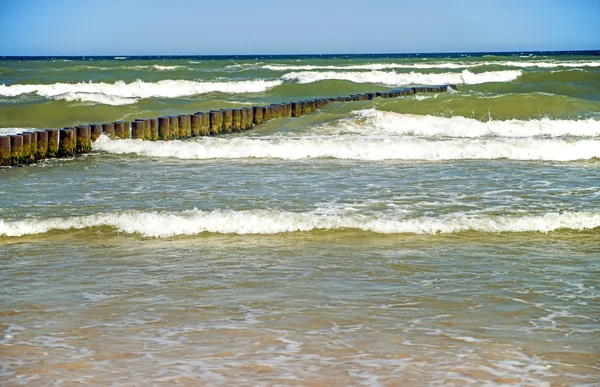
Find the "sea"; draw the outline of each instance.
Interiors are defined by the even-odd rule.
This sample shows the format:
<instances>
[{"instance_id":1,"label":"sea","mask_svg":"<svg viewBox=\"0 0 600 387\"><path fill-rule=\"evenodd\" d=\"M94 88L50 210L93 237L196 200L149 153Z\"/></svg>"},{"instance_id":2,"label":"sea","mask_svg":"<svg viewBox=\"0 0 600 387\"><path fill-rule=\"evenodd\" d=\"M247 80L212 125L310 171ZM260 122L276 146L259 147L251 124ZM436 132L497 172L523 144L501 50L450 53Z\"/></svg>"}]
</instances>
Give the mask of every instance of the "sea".
<instances>
[{"instance_id":1,"label":"sea","mask_svg":"<svg viewBox=\"0 0 600 387\"><path fill-rule=\"evenodd\" d=\"M0 57L0 135L36 130L338 96L420 85L456 84L445 92L332 104L304 117L275 119L244 132L171 141L114 140L101 135L90 154L64 159L51 159L25 166L0 168L0 384L4 386L548 386L600 386L600 51L434 54L94 57Z\"/></svg>"}]
</instances>

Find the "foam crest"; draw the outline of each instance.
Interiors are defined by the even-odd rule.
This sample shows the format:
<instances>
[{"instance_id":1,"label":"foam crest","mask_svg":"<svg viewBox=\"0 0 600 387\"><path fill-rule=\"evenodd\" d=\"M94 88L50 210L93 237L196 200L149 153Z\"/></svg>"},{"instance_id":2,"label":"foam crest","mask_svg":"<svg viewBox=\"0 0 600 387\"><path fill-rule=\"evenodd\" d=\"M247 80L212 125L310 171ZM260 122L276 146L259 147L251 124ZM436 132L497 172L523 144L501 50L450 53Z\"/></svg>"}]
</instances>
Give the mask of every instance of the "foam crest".
<instances>
[{"instance_id":1,"label":"foam crest","mask_svg":"<svg viewBox=\"0 0 600 387\"><path fill-rule=\"evenodd\" d=\"M36 94L46 97L65 99L72 98L74 94L92 100L93 95L97 103L103 98L126 98L173 98L198 95L212 92L235 93L251 93L262 92L279 85L283 82L276 80L259 80L216 82L204 82L184 80L163 80L155 82L146 82L139 80L127 84L121 80L114 83L93 83L95 82L40 84L32 84L0 85L0 95L11 97L27 94Z\"/></svg>"},{"instance_id":2,"label":"foam crest","mask_svg":"<svg viewBox=\"0 0 600 387\"><path fill-rule=\"evenodd\" d=\"M145 237L162 238L183 235L195 235L203 233L240 234L271 234L314 231L312 230L335 230L354 229L383 234L436 234L440 233L447 234L471 231L490 233L515 232L549 232L562 229L575 230L588 230L600 227L600 213L583 212L549 213L543 215L514 217L502 216L483 216L471 217L464 214L456 214L440 218L427 217L412 219L396 219L357 215L349 216L324 215L312 212L302 213L269 210L227 211L203 211L194 209L181 212L144 212L102 213L78 217L8 221L0 220L0 236L14 237L39 234L55 230L83 229L93 227L110 227L120 232L130 234L139 234Z\"/></svg>"},{"instance_id":3,"label":"foam crest","mask_svg":"<svg viewBox=\"0 0 600 387\"><path fill-rule=\"evenodd\" d=\"M366 109L354 112L354 117L342 121L335 126L324 129L330 131L334 130L349 133L362 133L366 134L381 133L404 135L429 136L464 137L479 137L488 136L511 137L551 137L568 136L591 137L600 136L600 121L595 119L579 120L561 120L547 119L525 120L492 120L484 122L474 119L460 116L444 117L425 115L402 114L372 109Z\"/></svg>"},{"instance_id":4,"label":"foam crest","mask_svg":"<svg viewBox=\"0 0 600 387\"><path fill-rule=\"evenodd\" d=\"M303 84L327 80L345 80L357 83L374 83L392 86L408 85L413 84L427 85L450 84L478 84L492 82L509 82L514 80L523 74L521 70L514 70L494 71L479 73L473 73L468 70L465 70L459 73L447 73L431 74L415 72L405 73L375 71L369 72L337 72L333 71L323 72L316 72L310 71L289 73L282 76L283 79L294 81Z\"/></svg>"},{"instance_id":5,"label":"foam crest","mask_svg":"<svg viewBox=\"0 0 600 387\"><path fill-rule=\"evenodd\" d=\"M352 135L335 136L293 137L270 137L252 138L244 137L222 138L198 138L194 141L183 141L151 142L139 140L112 140L102 135L93 145L93 150L119 154L132 154L149 157L163 157L183 159L235 159L270 158L288 160L296 160L312 158L327 158L376 161L387 160L414 160L437 161L449 160L492 159L565 161L584 160L600 157L600 141L591 140L569 141L558 139L498 139L494 138L472 139L457 139L434 141L418 138L394 137L372 137Z\"/></svg>"},{"instance_id":6,"label":"foam crest","mask_svg":"<svg viewBox=\"0 0 600 387\"><path fill-rule=\"evenodd\" d=\"M375 70L398 69L465 69L486 66L498 66L520 68L573 68L600 67L600 61L566 61L562 62L540 61L533 62L517 61L484 61L482 62L443 62L402 64L404 63L376 63L356 65L297 65L275 64L262 66L262 68L275 71L299 71L322 70Z\"/></svg>"}]
</instances>

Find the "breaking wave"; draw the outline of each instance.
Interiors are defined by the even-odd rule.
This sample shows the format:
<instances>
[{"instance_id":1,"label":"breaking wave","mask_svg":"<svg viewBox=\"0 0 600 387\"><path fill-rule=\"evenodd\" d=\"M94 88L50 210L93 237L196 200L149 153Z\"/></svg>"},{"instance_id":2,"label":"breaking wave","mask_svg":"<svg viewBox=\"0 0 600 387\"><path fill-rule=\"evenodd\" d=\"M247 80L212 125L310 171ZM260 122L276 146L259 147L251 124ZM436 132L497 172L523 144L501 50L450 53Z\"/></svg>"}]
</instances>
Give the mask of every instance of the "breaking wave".
<instances>
[{"instance_id":1,"label":"breaking wave","mask_svg":"<svg viewBox=\"0 0 600 387\"><path fill-rule=\"evenodd\" d=\"M460 116L444 117L424 115L403 114L372 109L366 109L353 112L355 116L322 128L325 132L359 133L371 135L381 133L403 135L456 137L481 137L488 136L511 137L555 137L566 136L589 137L600 136L600 121L595 119L575 120L539 119L529 120L492 120L484 122L474 119Z\"/></svg>"},{"instance_id":2,"label":"breaking wave","mask_svg":"<svg viewBox=\"0 0 600 387\"><path fill-rule=\"evenodd\" d=\"M393 63L377 63L354 65L297 65L277 64L263 65L261 68L276 71L299 71L322 70L375 70L398 69L463 69L480 67L485 66L497 66L521 68L571 68L600 67L600 61L583 61L561 62L551 62L547 61L531 62L507 61L489 61L485 62L468 62L464 63L458 62L416 63L411 64Z\"/></svg>"},{"instance_id":3,"label":"breaking wave","mask_svg":"<svg viewBox=\"0 0 600 387\"><path fill-rule=\"evenodd\" d=\"M0 85L0 96L14 97L26 94L34 94L55 99L72 100L79 100L110 104L123 104L134 103L143 98L172 98L192 96L213 92L234 93L259 93L280 85L283 81L275 80L262 80L257 80L220 82L204 82L184 80L163 80L155 82L146 82L139 80L129 83L118 81L114 83L93 83L95 82L40 84L32 84Z\"/></svg>"},{"instance_id":4,"label":"breaking wave","mask_svg":"<svg viewBox=\"0 0 600 387\"><path fill-rule=\"evenodd\" d=\"M462 214L440 217L424 217L413 219L394 219L360 215L349 216L343 215L327 215L311 212L301 213L271 210L225 211L203 211L194 209L180 212L142 212L100 213L86 216L48 219L34 219L14 221L0 220L0 236L14 237L46 233L53 230L83 229L93 227L110 227L120 232L158 238L205 233L238 234L271 234L325 230L355 229L384 234L398 234L402 233L417 234L447 234L471 231L490 233L515 232L541 232L545 233L561 229L576 230L587 230L600 227L600 213L582 212L549 213L533 216L469 216Z\"/></svg>"},{"instance_id":5,"label":"breaking wave","mask_svg":"<svg viewBox=\"0 0 600 387\"><path fill-rule=\"evenodd\" d=\"M473 73L468 70L465 70L459 73L448 73L432 74L413 72L405 73L374 71L368 72L338 72L334 71L322 72L307 71L303 72L294 72L283 75L282 78L289 81L296 81L301 84L316 82L326 80L345 80L357 83L374 83L392 86L411 85L417 84L424 85L455 84L478 84L492 82L509 82L515 80L522 74L522 70L514 70L494 71L479 73Z\"/></svg>"},{"instance_id":6,"label":"breaking wave","mask_svg":"<svg viewBox=\"0 0 600 387\"><path fill-rule=\"evenodd\" d=\"M429 161L491 159L564 161L586 160L600 157L600 141L592 140L571 141L560 139L502 139L492 138L470 139L456 139L433 141L421 138L399 137L374 137L351 135L336 135L338 136L286 137L267 136L258 138L240 137L221 138L209 137L199 137L192 141L183 141L151 142L139 140L112 140L102 135L93 145L93 150L119 154L134 154L139 156L187 159L237 159L270 158L288 160L298 160L312 158L326 158L375 161L382 160L420 160Z\"/></svg>"}]
</instances>

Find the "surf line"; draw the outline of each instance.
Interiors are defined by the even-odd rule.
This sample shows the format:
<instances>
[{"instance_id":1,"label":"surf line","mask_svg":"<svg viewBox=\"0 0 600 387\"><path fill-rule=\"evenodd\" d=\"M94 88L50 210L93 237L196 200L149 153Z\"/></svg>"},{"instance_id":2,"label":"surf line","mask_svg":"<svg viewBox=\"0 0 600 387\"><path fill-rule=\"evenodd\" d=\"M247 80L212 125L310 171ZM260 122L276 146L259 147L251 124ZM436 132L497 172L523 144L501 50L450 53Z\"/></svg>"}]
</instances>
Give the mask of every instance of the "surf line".
<instances>
[{"instance_id":1,"label":"surf line","mask_svg":"<svg viewBox=\"0 0 600 387\"><path fill-rule=\"evenodd\" d=\"M144 119L136 119L132 121L118 121L110 123L81 125L73 127L19 133L14 135L0 136L0 166L13 166L29 164L49 158L64 158L91 152L93 141L103 134L115 139L137 139L151 141L165 141L202 136L210 136L245 131L272 119L304 116L312 113L331 103L342 103L356 101L372 100L376 98L394 98L422 93L446 92L450 89L456 90L457 86L453 84L436 86L425 86L397 89L386 92L365 93L339 97L313 99L260 106L240 108L232 108L172 116Z\"/></svg>"}]
</instances>

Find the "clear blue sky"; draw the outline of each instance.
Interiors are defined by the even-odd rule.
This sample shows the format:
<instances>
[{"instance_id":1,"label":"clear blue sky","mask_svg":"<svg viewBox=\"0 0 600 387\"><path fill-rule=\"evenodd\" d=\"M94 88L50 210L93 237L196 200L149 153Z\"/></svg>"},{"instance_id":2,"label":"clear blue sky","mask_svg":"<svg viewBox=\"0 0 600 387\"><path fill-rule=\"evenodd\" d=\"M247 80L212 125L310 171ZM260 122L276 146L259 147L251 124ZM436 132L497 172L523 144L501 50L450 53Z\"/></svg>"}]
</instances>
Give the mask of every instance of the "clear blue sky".
<instances>
[{"instance_id":1,"label":"clear blue sky","mask_svg":"<svg viewBox=\"0 0 600 387\"><path fill-rule=\"evenodd\" d=\"M335 53L392 53L431 52L600 49L600 0L348 0L342 1L316 0L77 0L0 0L0 55L169 55Z\"/></svg>"}]
</instances>

